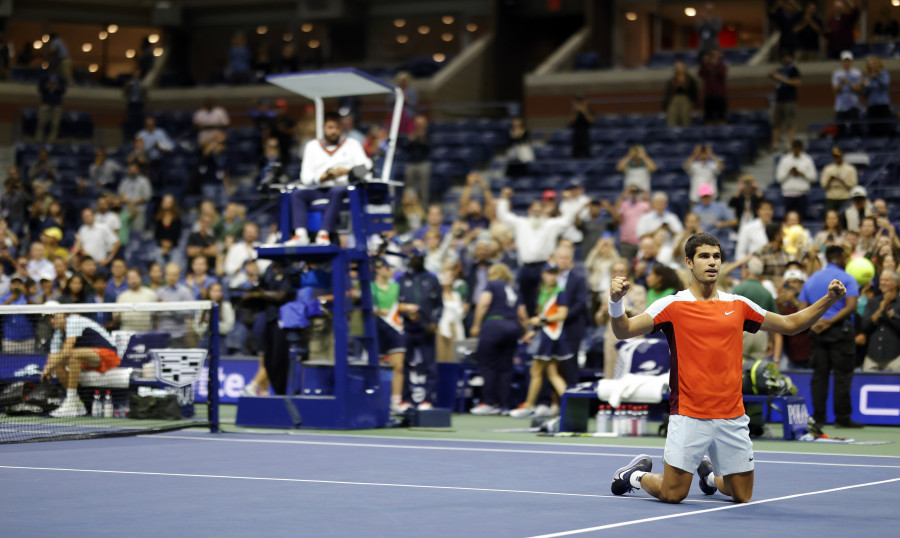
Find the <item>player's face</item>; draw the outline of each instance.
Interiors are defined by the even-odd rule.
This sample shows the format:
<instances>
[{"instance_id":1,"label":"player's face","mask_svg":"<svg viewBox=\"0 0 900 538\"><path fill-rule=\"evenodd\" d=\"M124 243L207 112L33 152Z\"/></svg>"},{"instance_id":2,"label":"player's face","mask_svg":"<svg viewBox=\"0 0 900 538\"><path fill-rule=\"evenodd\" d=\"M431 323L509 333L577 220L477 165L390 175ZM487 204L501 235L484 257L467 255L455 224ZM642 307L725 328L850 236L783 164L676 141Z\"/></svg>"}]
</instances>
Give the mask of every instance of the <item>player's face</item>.
<instances>
[{"instance_id":1,"label":"player's face","mask_svg":"<svg viewBox=\"0 0 900 538\"><path fill-rule=\"evenodd\" d=\"M716 283L722 262L720 248L710 245L700 245L697 249L693 258L687 260L687 264L692 273L693 279L702 284Z\"/></svg>"},{"instance_id":2,"label":"player's face","mask_svg":"<svg viewBox=\"0 0 900 538\"><path fill-rule=\"evenodd\" d=\"M341 134L341 128L339 123L335 121L326 121L323 125L323 134L325 139L327 143L331 144L335 144L339 141Z\"/></svg>"},{"instance_id":3,"label":"player's face","mask_svg":"<svg viewBox=\"0 0 900 538\"><path fill-rule=\"evenodd\" d=\"M62 313L58 313L53 315L51 319L51 324L54 329L60 330L65 328L66 315Z\"/></svg>"}]
</instances>

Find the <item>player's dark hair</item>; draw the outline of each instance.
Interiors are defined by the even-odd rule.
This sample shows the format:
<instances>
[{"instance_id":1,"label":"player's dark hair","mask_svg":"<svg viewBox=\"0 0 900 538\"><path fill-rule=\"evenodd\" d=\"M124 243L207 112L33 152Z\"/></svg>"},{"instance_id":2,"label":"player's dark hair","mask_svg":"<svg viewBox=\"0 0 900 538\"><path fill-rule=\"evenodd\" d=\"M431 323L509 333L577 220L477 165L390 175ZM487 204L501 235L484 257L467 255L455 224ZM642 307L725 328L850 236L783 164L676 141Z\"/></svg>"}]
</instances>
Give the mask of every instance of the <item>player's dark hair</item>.
<instances>
[{"instance_id":1,"label":"player's dark hair","mask_svg":"<svg viewBox=\"0 0 900 538\"><path fill-rule=\"evenodd\" d=\"M685 254L687 258L693 260L694 257L699 246L706 245L717 247L721 254L721 246L717 238L706 232L701 232L691 236L685 243Z\"/></svg>"},{"instance_id":2,"label":"player's dark hair","mask_svg":"<svg viewBox=\"0 0 900 538\"><path fill-rule=\"evenodd\" d=\"M332 121L340 123L341 119L341 115L337 112L332 111L324 112L323 124Z\"/></svg>"},{"instance_id":3,"label":"player's dark hair","mask_svg":"<svg viewBox=\"0 0 900 538\"><path fill-rule=\"evenodd\" d=\"M773 221L766 226L765 230L767 238L769 242L774 241L778 234L782 232L782 227L781 223Z\"/></svg>"},{"instance_id":4,"label":"player's dark hair","mask_svg":"<svg viewBox=\"0 0 900 538\"><path fill-rule=\"evenodd\" d=\"M838 245L831 245L826 248L825 253L826 261L830 263L838 261L845 255L845 251L843 247Z\"/></svg>"}]
</instances>

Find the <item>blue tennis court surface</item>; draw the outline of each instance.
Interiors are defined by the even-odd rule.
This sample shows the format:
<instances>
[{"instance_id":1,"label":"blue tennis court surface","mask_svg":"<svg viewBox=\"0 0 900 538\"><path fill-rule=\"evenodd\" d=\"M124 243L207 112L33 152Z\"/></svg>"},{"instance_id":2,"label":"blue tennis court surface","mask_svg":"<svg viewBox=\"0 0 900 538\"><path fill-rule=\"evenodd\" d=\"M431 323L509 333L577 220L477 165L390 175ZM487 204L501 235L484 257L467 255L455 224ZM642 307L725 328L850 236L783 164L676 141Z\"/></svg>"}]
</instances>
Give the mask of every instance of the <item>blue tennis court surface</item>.
<instances>
[{"instance_id":1,"label":"blue tennis court surface","mask_svg":"<svg viewBox=\"0 0 900 538\"><path fill-rule=\"evenodd\" d=\"M662 533L666 536L828 536L893 536L900 523L900 457L756 452L756 487L752 504L735 505L719 494L707 498L696 487L681 505L664 505L641 491L621 498L609 494L610 475L640 450L653 455L655 468L662 469L661 449L531 443L382 438L342 435L299 434L289 435L217 434L184 431L150 436L0 446L0 527L4 536L58 535L139 536L174 534L185 536L479 536L501 537L623 535Z\"/></svg>"}]
</instances>

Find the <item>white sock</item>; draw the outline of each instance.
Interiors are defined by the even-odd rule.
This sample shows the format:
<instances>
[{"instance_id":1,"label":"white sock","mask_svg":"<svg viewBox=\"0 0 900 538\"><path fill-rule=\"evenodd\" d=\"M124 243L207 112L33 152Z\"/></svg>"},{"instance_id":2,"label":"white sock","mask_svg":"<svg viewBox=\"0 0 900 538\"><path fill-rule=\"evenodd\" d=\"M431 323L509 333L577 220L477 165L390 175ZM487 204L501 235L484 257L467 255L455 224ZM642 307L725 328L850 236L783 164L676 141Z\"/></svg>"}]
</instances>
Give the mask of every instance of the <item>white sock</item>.
<instances>
[{"instance_id":1,"label":"white sock","mask_svg":"<svg viewBox=\"0 0 900 538\"><path fill-rule=\"evenodd\" d=\"M401 401L401 396L399 395L391 395L390 399L391 403L395 404L399 404Z\"/></svg>"},{"instance_id":2,"label":"white sock","mask_svg":"<svg viewBox=\"0 0 900 538\"><path fill-rule=\"evenodd\" d=\"M308 237L308 234L306 229L301 227L299 227L294 230L294 234L295 236L304 237Z\"/></svg>"},{"instance_id":3,"label":"white sock","mask_svg":"<svg viewBox=\"0 0 900 538\"><path fill-rule=\"evenodd\" d=\"M631 474L630 479L631 486L637 489L641 488L640 480L647 473L642 471L636 471Z\"/></svg>"},{"instance_id":4,"label":"white sock","mask_svg":"<svg viewBox=\"0 0 900 538\"><path fill-rule=\"evenodd\" d=\"M66 399L69 400L73 400L78 398L77 391L77 389L67 389L66 392Z\"/></svg>"},{"instance_id":5,"label":"white sock","mask_svg":"<svg viewBox=\"0 0 900 538\"><path fill-rule=\"evenodd\" d=\"M715 488L717 486L714 480L715 476L713 472L710 472L705 479L708 486Z\"/></svg>"}]
</instances>

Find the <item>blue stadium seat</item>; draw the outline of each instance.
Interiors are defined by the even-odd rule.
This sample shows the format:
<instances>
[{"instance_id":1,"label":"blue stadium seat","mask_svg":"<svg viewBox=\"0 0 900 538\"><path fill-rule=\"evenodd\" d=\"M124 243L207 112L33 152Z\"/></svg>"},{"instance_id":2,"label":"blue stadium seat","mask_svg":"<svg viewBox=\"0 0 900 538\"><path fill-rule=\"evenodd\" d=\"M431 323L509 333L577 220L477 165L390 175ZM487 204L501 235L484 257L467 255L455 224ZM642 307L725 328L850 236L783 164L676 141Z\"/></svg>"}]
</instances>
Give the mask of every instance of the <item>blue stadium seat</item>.
<instances>
[{"instance_id":1,"label":"blue stadium seat","mask_svg":"<svg viewBox=\"0 0 900 538\"><path fill-rule=\"evenodd\" d=\"M591 70L599 68L599 56L597 52L591 51L589 52L581 52L576 55L574 66L575 70Z\"/></svg>"}]
</instances>

